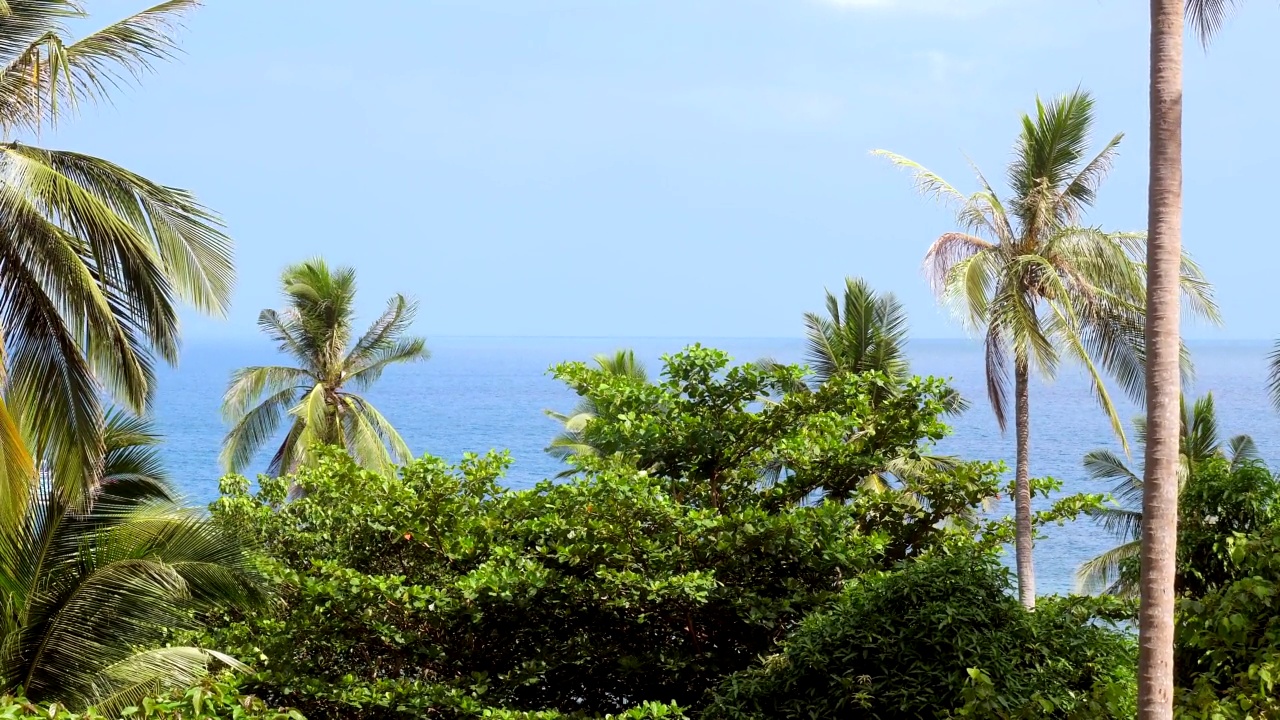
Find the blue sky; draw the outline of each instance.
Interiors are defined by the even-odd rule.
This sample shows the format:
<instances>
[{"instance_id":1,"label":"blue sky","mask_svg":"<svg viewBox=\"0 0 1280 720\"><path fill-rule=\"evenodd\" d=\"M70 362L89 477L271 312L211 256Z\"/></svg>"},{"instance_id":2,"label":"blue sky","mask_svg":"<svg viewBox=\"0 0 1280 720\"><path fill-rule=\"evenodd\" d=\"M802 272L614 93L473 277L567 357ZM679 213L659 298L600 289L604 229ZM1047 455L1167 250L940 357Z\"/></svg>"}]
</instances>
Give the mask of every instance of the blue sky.
<instances>
[{"instance_id":1,"label":"blue sky","mask_svg":"<svg viewBox=\"0 0 1280 720\"><path fill-rule=\"evenodd\" d=\"M771 337L799 335L801 313L821 307L823 289L858 274L905 300L919 337L954 337L961 331L935 305L918 269L929 240L950 227L948 215L912 193L908 178L868 153L882 147L909 155L969 190L966 155L996 178L1008 158L1020 115L1036 97L1084 86L1100 101L1099 138L1124 131L1121 157L1091 221L1111 229L1141 229L1145 219L1147 10L1133 0L377 0L358 12L334 0L216 0L189 18L183 58L116 100L42 138L44 144L99 154L162 182L191 189L223 215L236 242L240 281L233 311L227 321L187 320L188 338L252 337L258 310L278 304L276 278L284 264L316 254L358 268L366 316L399 290L422 301L418 331L427 335ZM1268 72L1276 66L1280 13L1273 3L1253 2L1227 27L1208 54L1188 43L1185 242L1217 285L1227 321L1226 329L1187 328L1192 337L1259 338L1280 335L1274 304L1280 243L1273 239L1276 98ZM141 8L137 1L97 0L88 4L103 22Z\"/></svg>"}]
</instances>

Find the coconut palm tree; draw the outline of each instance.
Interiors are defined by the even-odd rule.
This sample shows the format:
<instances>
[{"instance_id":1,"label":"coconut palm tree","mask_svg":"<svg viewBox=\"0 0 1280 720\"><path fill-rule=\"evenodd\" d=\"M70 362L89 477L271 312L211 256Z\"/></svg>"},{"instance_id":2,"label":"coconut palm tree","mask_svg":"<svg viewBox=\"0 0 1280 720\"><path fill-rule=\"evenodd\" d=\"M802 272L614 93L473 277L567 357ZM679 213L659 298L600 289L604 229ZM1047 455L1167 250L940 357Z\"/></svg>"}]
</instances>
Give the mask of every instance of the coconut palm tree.
<instances>
[{"instance_id":1,"label":"coconut palm tree","mask_svg":"<svg viewBox=\"0 0 1280 720\"><path fill-rule=\"evenodd\" d=\"M223 399L223 415L233 425L225 438L221 459L227 472L242 472L288 419L289 429L269 462L268 472L276 476L291 473L310 458L315 447L322 444L343 446L363 466L380 471L390 471L395 463L405 463L413 457L398 432L368 400L352 391L366 390L392 365L426 360L430 355L422 338L405 336L416 315L417 304L398 294L391 298L381 316L352 344L356 284L354 271L346 266L330 269L324 261L317 258L286 268L281 279L289 307L283 311L263 310L259 317L259 328L298 366L254 366L235 371Z\"/></svg>"},{"instance_id":2,"label":"coconut palm tree","mask_svg":"<svg viewBox=\"0 0 1280 720\"><path fill-rule=\"evenodd\" d=\"M926 252L925 272L941 300L953 306L967 326L984 334L988 398L1002 431L1006 425L1012 389L1016 435L1015 492L1016 552L1020 599L1029 608L1035 601L1029 471L1030 425L1029 378L1033 370L1052 378L1063 358L1078 362L1090 377L1095 396L1124 443L1124 431L1103 377L1110 376L1132 397L1142 397L1144 377L1144 239L1142 234L1107 232L1083 224L1083 214L1093 203L1123 136L1115 135L1095 154L1090 154L1090 137L1095 119L1094 102L1086 92L1078 90L1047 103L1037 100L1036 113L1022 117L1022 127L1007 174L1011 194L1003 200L979 171L979 191L966 197L948 182L909 159L882 151L877 152L913 172L919 190L952 206L962 229L942 234ZM1196 266L1183 258L1182 271L1192 310L1211 318L1217 316L1208 285Z\"/></svg>"},{"instance_id":3,"label":"coconut palm tree","mask_svg":"<svg viewBox=\"0 0 1280 720\"><path fill-rule=\"evenodd\" d=\"M93 705L110 714L137 703L142 697L166 688L190 686L213 662L242 668L238 662L213 650L170 645L175 631L199 629L202 613L220 608L253 606L264 598L250 555L235 537L218 529L203 513L179 504L157 456L159 439L148 422L115 411L105 417L102 473L90 498L73 501L55 478L2 488L5 513L0 519L0 584L4 589L0 628L0 691L11 693L21 688L32 700L54 700L77 707Z\"/></svg>"},{"instance_id":4,"label":"coconut palm tree","mask_svg":"<svg viewBox=\"0 0 1280 720\"><path fill-rule=\"evenodd\" d=\"M1141 533L1143 485L1142 472L1132 470L1123 458L1112 450L1094 450L1085 455L1083 465L1090 479L1116 482L1113 493L1121 505L1096 511L1093 515L1107 531L1117 534L1124 540L1122 544L1084 563L1078 571L1077 579L1082 591L1137 596L1138 587L1133 578L1121 575L1120 570L1123 564L1139 556L1141 545ZM1258 459L1258 451L1252 438L1247 435L1233 436L1223 443L1220 436L1212 393L1196 400L1189 408L1183 398L1180 404L1180 448L1178 474L1179 488L1184 485L1196 466L1212 458L1225 458L1234 465ZM1145 418L1137 418L1134 422L1135 437L1140 445L1145 445L1148 430Z\"/></svg>"},{"instance_id":5,"label":"coconut palm tree","mask_svg":"<svg viewBox=\"0 0 1280 720\"><path fill-rule=\"evenodd\" d=\"M1237 0L1151 0L1150 63L1150 116L1147 262L1148 266L1146 345L1148 349L1147 398L1148 438L1144 471L1144 510L1146 514L1142 544L1138 679L1139 717L1145 720L1170 720L1173 716L1174 618L1178 508L1177 461L1178 434L1177 401L1180 395L1177 354L1180 343L1178 274L1181 251L1182 174L1183 39L1186 18L1206 45L1237 4Z\"/></svg>"},{"instance_id":6,"label":"coconut palm tree","mask_svg":"<svg viewBox=\"0 0 1280 720\"><path fill-rule=\"evenodd\" d=\"M846 278L844 293L839 298L828 290L826 294L826 316L807 312L804 317L806 332L806 361L811 371L811 381L819 386L836 374L846 372L859 373L873 371L883 373L895 383L905 382L911 375L907 351L909 329L905 307L892 293L877 293L863 278ZM944 399L948 414L960 414L969 404L956 391L950 390Z\"/></svg>"},{"instance_id":7,"label":"coconut palm tree","mask_svg":"<svg viewBox=\"0 0 1280 720\"><path fill-rule=\"evenodd\" d=\"M3 389L7 409L38 458L56 468L56 480L76 484L75 496L84 497L98 476L103 453L101 393L134 412L145 412L154 393L154 360L173 362L178 355L178 303L185 302L206 313L222 314L228 306L234 280L231 245L215 216L187 192L153 182L111 162L74 151L48 149L31 144L93 102L108 101L114 91L137 80L174 52L175 23L197 0L169 0L81 38L69 37L66 22L88 16L77 0L10 0L0 4L0 222L0 322L3 327Z\"/></svg>"},{"instance_id":8,"label":"coconut palm tree","mask_svg":"<svg viewBox=\"0 0 1280 720\"><path fill-rule=\"evenodd\" d=\"M562 432L554 438L546 449L547 453L563 461L578 457L596 456L607 454L609 450L600 448L586 437L585 429L589 421L596 417L596 405L590 397L583 397L575 407L567 414L545 409L545 414L562 426ZM601 354L594 356L594 361L603 372L614 376L630 378L642 383L649 382L647 371L641 362L637 360L632 350L618 350L613 355ZM568 477L577 471L572 467L560 473L556 477Z\"/></svg>"},{"instance_id":9,"label":"coconut palm tree","mask_svg":"<svg viewBox=\"0 0 1280 720\"><path fill-rule=\"evenodd\" d=\"M880 389L880 393L890 393L910 378L911 372L907 352L909 330L906 310L892 293L878 293L865 279L848 277L841 296L826 291L826 314L805 313L806 344L805 359L810 371L808 382L798 383L787 392L807 392L826 383L830 378L843 373L880 372L891 381ZM944 471L955 466L957 459L953 457L925 455L920 457L901 457L891 459L883 470L865 479L861 487L882 493L892 487L894 480L907 480L929 470ZM957 415L968 408L968 402L951 388L942 399L948 414ZM766 358L756 364L765 369L779 365L775 360ZM770 469L768 480L773 480L783 469L779 467ZM881 394L872 398L875 403L888 396Z\"/></svg>"}]
</instances>

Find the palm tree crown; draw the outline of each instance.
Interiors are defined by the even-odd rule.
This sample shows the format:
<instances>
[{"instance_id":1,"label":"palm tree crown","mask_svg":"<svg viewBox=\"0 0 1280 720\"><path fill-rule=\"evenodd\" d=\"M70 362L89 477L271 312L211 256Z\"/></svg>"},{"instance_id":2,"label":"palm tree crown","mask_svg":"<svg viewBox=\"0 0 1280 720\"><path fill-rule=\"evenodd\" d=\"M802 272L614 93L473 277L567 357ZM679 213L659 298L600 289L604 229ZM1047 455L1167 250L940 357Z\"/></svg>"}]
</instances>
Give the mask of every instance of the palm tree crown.
<instances>
[{"instance_id":1,"label":"palm tree crown","mask_svg":"<svg viewBox=\"0 0 1280 720\"><path fill-rule=\"evenodd\" d=\"M804 315L806 334L806 359L815 382L820 385L839 373L881 372L893 379L905 379L910 373L906 352L908 321L905 309L892 293L877 293L863 278L846 278L844 292L840 297L827 290L825 303L827 315L809 312Z\"/></svg>"},{"instance_id":2,"label":"palm tree crown","mask_svg":"<svg viewBox=\"0 0 1280 720\"><path fill-rule=\"evenodd\" d=\"M568 460L575 457L597 456L610 453L612 449L602 448L588 440L585 431L587 425L597 414L595 403L590 397L583 397L568 414L545 409L545 414L562 426L562 432L555 437L546 449L547 453L561 460ZM619 350L612 355L602 354L596 355L594 360L599 368L609 375L630 378L643 383L650 382L644 364L637 360L632 350ZM557 477L567 477L576 471L572 467L560 473Z\"/></svg>"},{"instance_id":3,"label":"palm tree crown","mask_svg":"<svg viewBox=\"0 0 1280 720\"><path fill-rule=\"evenodd\" d=\"M1092 514L1107 531L1116 534L1124 540L1122 544L1084 563L1076 574L1082 591L1135 596L1139 590L1134 578L1120 574L1123 563L1139 556L1140 548L1141 509L1144 489L1142 468L1134 472L1118 454L1108 450L1094 450L1085 455L1083 465L1090 479L1117 482L1112 492L1121 505L1096 511ZM1190 406L1181 398L1180 448L1178 478L1180 488L1187 481L1196 466L1212 458L1227 458L1233 465L1258 459L1258 451L1252 438L1247 435L1236 435L1222 443L1212 393L1198 399ZM1141 446L1146 443L1146 419L1140 417L1134 420L1135 437Z\"/></svg>"},{"instance_id":4,"label":"palm tree crown","mask_svg":"<svg viewBox=\"0 0 1280 720\"><path fill-rule=\"evenodd\" d=\"M878 293L864 278L846 278L844 292L839 297L827 290L826 297L826 316L811 312L804 315L806 334L805 359L810 369L812 382L818 386L839 373L881 372L895 383L906 381L911 374L907 351L909 327L905 308L893 293ZM948 413L957 414L967 409L969 403L953 390L944 399Z\"/></svg>"},{"instance_id":5,"label":"palm tree crown","mask_svg":"<svg viewBox=\"0 0 1280 720\"><path fill-rule=\"evenodd\" d=\"M397 431L366 399L350 390L367 390L390 365L427 360L429 353L422 338L404 336L416 314L417 304L398 294L392 297L382 315L352 344L356 283L353 269L345 267L330 269L324 261L316 259L287 268L281 279L289 306L285 311L264 310L259 317L259 328L278 345L279 351L293 358L299 366L254 366L234 372L223 402L223 414L233 425L224 442L222 461L228 472L241 472L289 417L288 432L270 461L267 471L276 476L290 472L307 460L317 443L343 446L361 465L385 472L413 457Z\"/></svg>"},{"instance_id":6,"label":"palm tree crown","mask_svg":"<svg viewBox=\"0 0 1280 720\"><path fill-rule=\"evenodd\" d=\"M1025 115L1006 177L1011 194L1003 200L980 172L976 172L980 190L968 196L917 163L886 151L877 152L913 172L918 189L953 208L960 228L937 237L925 256L925 273L942 301L953 306L966 325L984 335L987 394L1000 428L1005 429L1011 389L1016 412L1015 506L1019 586L1023 604L1034 605L1029 468L1029 375L1032 369L1052 378L1063 356L1081 363L1091 379L1093 391L1118 436L1126 443L1122 425L1103 378L1109 374L1133 398L1142 398L1145 381L1145 239L1141 233L1108 232L1083 224L1083 214L1094 202L1103 179L1111 167L1122 136L1116 134L1094 155L1089 148L1095 116L1094 102L1087 93L1078 90L1045 104L1037 99L1035 115ZM1183 258L1183 283L1192 312L1214 319L1218 316L1208 284L1194 264Z\"/></svg>"},{"instance_id":7,"label":"palm tree crown","mask_svg":"<svg viewBox=\"0 0 1280 720\"><path fill-rule=\"evenodd\" d=\"M39 460L54 464L58 481L73 483L82 498L98 477L104 449L99 396L102 391L135 413L146 411L154 392L153 358L172 363L178 355L178 302L188 302L202 312L222 314L227 308L234 280L231 244L216 218L187 192L155 183L106 160L75 152L42 148L25 142L90 102L109 100L111 91L135 80L175 51L173 30L181 14L197 6L196 0L170 0L76 40L66 35L65 22L87 16L75 0L10 0L0 4L0 215L0 322L3 329L3 367L0 371L7 408Z\"/></svg>"},{"instance_id":8,"label":"palm tree crown","mask_svg":"<svg viewBox=\"0 0 1280 720\"><path fill-rule=\"evenodd\" d=\"M168 645L174 631L198 629L201 613L223 607L247 607L264 599L252 557L236 538L215 526L204 514L180 505L157 457L159 440L149 422L119 412L106 415L103 431L105 453L101 476L88 500L73 502L55 477L3 490L6 511L0 519L0 583L4 589L0 628L0 692L12 693L22 689L32 700L55 700L75 706L93 705L107 713L116 712L159 690L190 685L214 662L242 667L234 660L211 650Z\"/></svg>"},{"instance_id":9,"label":"palm tree crown","mask_svg":"<svg viewBox=\"0 0 1280 720\"><path fill-rule=\"evenodd\" d=\"M1095 155L1089 155L1089 140L1095 120L1094 99L1085 91L1076 91L1046 104L1037 99L1035 116L1025 115L1007 174L1010 196L1002 200L980 171L975 170L980 190L966 197L940 177L907 158L883 151L876 152L913 172L918 189L955 209L962 231L944 233L930 246L925 258L925 273L941 299L953 307L965 325L984 333L988 398L1002 429L1008 416L1011 365L1022 363L1052 377L1064 356L1080 363L1088 371L1096 397L1123 441L1122 425L1103 377L1111 376L1131 398L1140 399L1144 391L1143 317L1146 245L1142 233L1105 231L1081 224L1115 158L1122 135L1113 136ZM1197 315L1215 322L1219 316L1210 286L1195 262L1183 257L1183 287L1188 306Z\"/></svg>"}]
</instances>

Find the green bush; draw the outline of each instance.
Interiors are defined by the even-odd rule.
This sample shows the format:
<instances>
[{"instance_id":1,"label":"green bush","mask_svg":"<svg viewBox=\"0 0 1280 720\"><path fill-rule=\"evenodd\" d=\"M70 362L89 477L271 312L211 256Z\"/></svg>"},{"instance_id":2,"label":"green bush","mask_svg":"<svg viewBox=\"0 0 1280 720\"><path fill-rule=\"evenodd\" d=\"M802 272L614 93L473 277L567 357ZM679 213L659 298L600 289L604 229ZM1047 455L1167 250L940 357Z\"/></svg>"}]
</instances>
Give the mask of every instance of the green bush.
<instances>
[{"instance_id":1,"label":"green bush","mask_svg":"<svg viewBox=\"0 0 1280 720\"><path fill-rule=\"evenodd\" d=\"M1094 603L1081 599L1044 601L1035 612L1027 612L1010 593L1009 575L988 552L960 551L953 555L918 560L895 572L879 574L854 583L829 610L809 616L778 651L726 681L704 717L717 719L866 717L891 718L966 716L989 718L1133 718L1135 647L1130 637L1098 624Z\"/></svg>"},{"instance_id":2,"label":"green bush","mask_svg":"<svg viewBox=\"0 0 1280 720\"><path fill-rule=\"evenodd\" d=\"M214 513L221 521L258 535L272 556L270 571L281 581L282 600L273 612L241 618L209 640L255 664L260 692L315 717L350 717L361 707L373 717L399 709L408 716L422 703L461 707L456 697L481 699L490 706L614 713L646 701L697 705L709 687L771 647L801 616L835 596L845 579L881 567L886 552L905 553L887 532L864 533L866 507L828 503L773 512L751 506L728 512L682 506L665 493L663 482L626 467L522 493L500 492L493 481L505 462L498 456L468 459L456 473L437 460L415 461L397 479L358 469L347 456L329 451L316 467L288 480L263 480L260 493L249 496L242 481L229 481ZM305 492L295 502L276 503L293 481Z\"/></svg>"},{"instance_id":3,"label":"green bush","mask_svg":"<svg viewBox=\"0 0 1280 720\"><path fill-rule=\"evenodd\" d=\"M1276 610L1280 600L1280 527L1275 526L1252 535L1236 534L1221 538L1222 570L1230 572L1235 578L1221 583L1203 596L1179 599L1176 632L1176 677L1179 688L1178 705L1179 717L1209 720L1250 720L1280 716L1280 615Z\"/></svg>"},{"instance_id":4,"label":"green bush","mask_svg":"<svg viewBox=\"0 0 1280 720\"><path fill-rule=\"evenodd\" d=\"M311 718L477 717L499 712L664 713L672 717L701 709L722 680L771 650L808 614L837 598L850 580L955 547L997 547L1013 537L1009 521L982 521L980 509L1000 491L1000 465L961 461L912 463L944 429L937 421L944 385L915 380L886 393L882 375L837 376L814 392L788 394L776 402L759 403L798 376L795 368L731 368L722 353L695 348L668 360L663 384L649 385L566 366L603 415L587 424L587 435L603 452L584 456L574 478L515 493L497 485L508 461L504 455L468 456L457 468L430 457L411 463L395 477L364 470L339 450L321 450L313 464L290 478L261 478L256 494L244 478L228 477L212 510L216 521L265 549L264 572L277 581L280 602L268 611L228 616L207 641L255 666L251 688L272 702L299 708ZM1039 522L1059 520L1093 500L1074 498L1036 516ZM888 489L864 482L890 465L912 469L896 473Z\"/></svg>"},{"instance_id":5,"label":"green bush","mask_svg":"<svg viewBox=\"0 0 1280 720\"><path fill-rule=\"evenodd\" d=\"M139 704L126 707L118 714L105 715L93 710L74 712L59 704L38 704L10 696L0 696L0 720L106 720L110 718L127 718L131 720L306 720L302 714L294 710L271 707L259 698L239 692L239 678L229 676L219 680L209 679L199 686L163 695L145 698Z\"/></svg>"}]
</instances>

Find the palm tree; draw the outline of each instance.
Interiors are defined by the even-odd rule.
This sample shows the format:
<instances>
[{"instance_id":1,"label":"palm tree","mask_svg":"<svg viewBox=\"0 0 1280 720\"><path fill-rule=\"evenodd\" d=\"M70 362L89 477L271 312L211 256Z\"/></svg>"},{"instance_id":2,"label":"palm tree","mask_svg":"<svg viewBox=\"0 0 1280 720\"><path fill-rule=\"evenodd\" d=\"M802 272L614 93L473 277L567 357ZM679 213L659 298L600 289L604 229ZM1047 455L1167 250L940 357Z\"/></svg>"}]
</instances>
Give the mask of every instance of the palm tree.
<instances>
[{"instance_id":1,"label":"palm tree","mask_svg":"<svg viewBox=\"0 0 1280 720\"><path fill-rule=\"evenodd\" d=\"M913 171L919 190L954 207L961 230L940 235L925 257L925 270L939 298L955 307L967 326L984 333L988 398L1002 431L1006 427L1011 370L1016 434L1015 496L1016 552L1020 599L1029 608L1035 601L1029 471L1030 421L1029 381L1032 369L1051 379L1064 356L1081 364L1089 375L1095 395L1119 437L1128 445L1103 375L1111 375L1129 395L1141 398L1144 374L1143 327L1144 238L1140 234L1107 232L1081 224L1083 214L1092 204L1123 136L1112 137L1095 156L1088 153L1095 103L1087 93L1078 90L1046 104L1037 100L1036 115L1022 117L1022 128L1007 175L1012 195L1003 201L979 171L979 191L967 197L931 171L903 157L878 150L896 164ZM1194 265L1184 258L1181 266L1192 309L1208 317L1217 317L1208 285Z\"/></svg>"},{"instance_id":2,"label":"palm tree","mask_svg":"<svg viewBox=\"0 0 1280 720\"><path fill-rule=\"evenodd\" d=\"M1123 564L1139 556L1141 545L1140 533L1144 484L1141 471L1131 470L1124 459L1110 450L1096 450L1084 455L1084 468L1091 479L1117 482L1113 493L1122 505L1094 512L1094 516L1108 532L1116 533L1124 540L1122 544L1084 563L1078 571L1078 583L1083 591L1132 596L1137 595L1138 587L1130 577L1121 575L1120 570ZM1225 458L1234 465L1258 459L1258 451L1252 438L1247 435L1238 435L1221 442L1212 394L1207 394L1188 407L1184 398L1180 404L1180 449L1178 473L1179 488L1184 486L1196 466L1212 458ZM1135 437L1139 443L1145 445L1147 430L1145 417L1134 420Z\"/></svg>"},{"instance_id":3,"label":"palm tree","mask_svg":"<svg viewBox=\"0 0 1280 720\"><path fill-rule=\"evenodd\" d=\"M250 366L234 372L223 402L223 416L233 424L224 441L221 461L228 472L242 472L289 417L289 429L269 463L268 472L277 476L292 472L308 460L317 444L341 445L363 466L385 472L413 457L399 434L368 400L348 389L367 390L390 365L427 360L429 353L422 338L404 336L416 314L417 304L398 294L392 297L382 315L351 345L356 286L354 270L344 266L331 270L323 260L315 259L291 266L283 272L282 283L289 306L285 311L263 310L259 317L259 328L276 343L281 353L292 357L298 366Z\"/></svg>"},{"instance_id":4,"label":"palm tree","mask_svg":"<svg viewBox=\"0 0 1280 720\"><path fill-rule=\"evenodd\" d=\"M1170 720L1173 716L1174 618L1178 508L1177 462L1177 401L1181 392L1177 369L1179 344L1179 266L1181 251L1182 173L1182 76L1184 17L1189 17L1192 27L1206 45L1237 3L1233 0L1151 0L1150 63L1149 241L1147 251L1148 264L1146 345L1148 349L1147 396L1148 437L1144 471L1144 530L1142 538L1141 591L1139 618L1138 707L1142 720Z\"/></svg>"},{"instance_id":5,"label":"palm tree","mask_svg":"<svg viewBox=\"0 0 1280 720\"><path fill-rule=\"evenodd\" d=\"M863 278L846 278L843 295L839 298L828 290L826 294L826 316L806 312L804 319L806 330L806 361L811 370L813 384L821 385L834 375L845 372L858 373L873 371L883 373L895 384L904 382L911 376L910 365L907 357L908 321L905 308L892 293L877 293ZM959 414L968 408L968 402L952 389L944 399L948 414Z\"/></svg>"},{"instance_id":6,"label":"palm tree","mask_svg":"<svg viewBox=\"0 0 1280 720\"><path fill-rule=\"evenodd\" d=\"M6 229L0 236L0 323L3 327L3 366L0 370L6 407L38 459L52 464L57 480L75 485L73 496L83 498L98 477L103 453L101 392L136 413L145 412L154 393L154 360L175 361L178 353L178 302L186 302L205 313L224 314L234 283L232 247L217 218L186 191L160 185L108 161L77 152L47 149L27 143L95 101L109 101L112 91L137 80L175 51L174 32L179 16L198 5L197 0L169 0L79 39L67 35L66 22L87 16L77 0L9 0L0 4L0 222Z\"/></svg>"},{"instance_id":7,"label":"palm tree","mask_svg":"<svg viewBox=\"0 0 1280 720\"><path fill-rule=\"evenodd\" d=\"M597 456L610 453L608 448L603 449L588 439L585 432L588 422L596 417L596 405L590 397L583 397L569 413L565 414L549 410L543 411L562 426L562 432L554 438L546 449L547 453L563 461L578 457ZM641 362L637 360L632 350L618 350L613 355L599 354L593 358L600 370L610 375L629 378L642 383L649 382L646 370ZM572 467L556 475L561 478L571 476L577 469Z\"/></svg>"},{"instance_id":8,"label":"palm tree","mask_svg":"<svg viewBox=\"0 0 1280 720\"><path fill-rule=\"evenodd\" d=\"M213 662L243 668L237 661L213 650L169 645L176 631L199 629L202 613L219 608L252 606L264 597L250 555L235 537L219 529L202 513L179 504L157 457L159 440L149 423L123 413L110 413L103 424L104 452L101 475L90 498L74 501L55 477L3 489L6 512L0 522L0 584L4 589L0 628L0 692L12 693L21 688L32 700L55 701L81 707L91 705L114 713L161 689L190 686Z\"/></svg>"},{"instance_id":9,"label":"palm tree","mask_svg":"<svg viewBox=\"0 0 1280 720\"><path fill-rule=\"evenodd\" d=\"M911 373L907 352L909 330L906 309L892 293L878 293L865 279L848 277L841 297L826 291L826 316L811 312L804 315L806 334L805 360L810 370L808 384L802 382L790 388L787 392L807 392L824 384L834 376L845 373L880 372L891 381L880 390L887 393L909 380ZM900 457L891 459L882 471L863 480L862 488L878 492L889 491L894 479L907 480L927 471L944 471L955 466L957 459L953 457L924 455L919 457ZM968 402L952 389L948 389L943 401L948 414L958 415L968 408ZM766 358L755 363L765 369L779 365L775 360ZM773 481L782 471L782 467L771 467L766 481ZM871 401L878 402L887 396L876 396Z\"/></svg>"}]
</instances>

